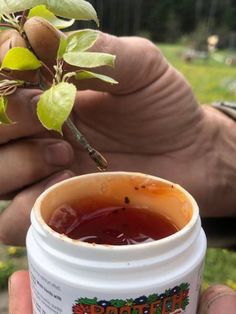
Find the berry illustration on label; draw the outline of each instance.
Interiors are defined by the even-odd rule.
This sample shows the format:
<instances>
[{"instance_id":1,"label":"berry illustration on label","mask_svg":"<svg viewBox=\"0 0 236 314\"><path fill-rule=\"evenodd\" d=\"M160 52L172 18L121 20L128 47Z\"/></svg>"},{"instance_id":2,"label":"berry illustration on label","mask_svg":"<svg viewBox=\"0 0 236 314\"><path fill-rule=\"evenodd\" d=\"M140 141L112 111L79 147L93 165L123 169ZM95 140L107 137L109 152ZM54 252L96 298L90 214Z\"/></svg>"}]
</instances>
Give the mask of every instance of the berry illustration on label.
<instances>
[{"instance_id":1,"label":"berry illustration on label","mask_svg":"<svg viewBox=\"0 0 236 314\"><path fill-rule=\"evenodd\" d=\"M72 307L72 314L182 314L186 309L189 303L189 293L190 283L183 283L179 285L160 294L152 294L148 296L143 295L139 297L133 299L131 298L123 300L124 299L99 300L96 298L78 298Z\"/></svg>"}]
</instances>

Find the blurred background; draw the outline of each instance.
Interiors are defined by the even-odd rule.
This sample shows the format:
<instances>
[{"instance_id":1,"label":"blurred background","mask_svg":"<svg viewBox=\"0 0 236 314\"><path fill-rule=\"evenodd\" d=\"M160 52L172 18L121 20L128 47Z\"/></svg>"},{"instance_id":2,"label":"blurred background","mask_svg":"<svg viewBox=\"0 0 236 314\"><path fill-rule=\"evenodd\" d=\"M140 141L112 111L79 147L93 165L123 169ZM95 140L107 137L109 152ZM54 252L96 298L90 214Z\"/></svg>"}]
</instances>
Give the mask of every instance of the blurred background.
<instances>
[{"instance_id":1,"label":"blurred background","mask_svg":"<svg viewBox=\"0 0 236 314\"><path fill-rule=\"evenodd\" d=\"M162 0L89 0L97 10L100 22L100 29L106 32L121 36L128 35L138 35L149 39L156 43L170 62L179 70L183 73L190 83L200 103L210 103L220 101L235 101L236 91L236 0ZM77 28L85 27L94 28L96 24L88 22L83 23L79 22Z\"/></svg>"},{"instance_id":2,"label":"blurred background","mask_svg":"<svg viewBox=\"0 0 236 314\"><path fill-rule=\"evenodd\" d=\"M236 1L234 0L173 0L89 0L97 10L101 25L101 29L110 33L118 35L142 35L155 41L169 43L177 43L181 42L191 44L199 49L207 49L207 38L212 35L219 35L219 48L223 48L236 50Z\"/></svg>"},{"instance_id":3,"label":"blurred background","mask_svg":"<svg viewBox=\"0 0 236 314\"><path fill-rule=\"evenodd\" d=\"M90 0L97 11L99 17L101 30L116 35L136 35L148 38L157 44L170 63L182 73L190 83L200 104L206 104L210 105L214 102L223 101L236 102L236 0ZM208 250L204 275L203 288L214 282L225 283L236 290L236 240L235 219L215 219L213 220L203 220L203 227L207 230L209 250ZM8 313L7 306L7 286L8 278L14 270L27 268L26 252L24 248L6 247L0 244L0 314ZM75 28L93 28L96 24L88 22L79 22ZM0 213L6 204L2 203L0 207Z\"/></svg>"}]
</instances>

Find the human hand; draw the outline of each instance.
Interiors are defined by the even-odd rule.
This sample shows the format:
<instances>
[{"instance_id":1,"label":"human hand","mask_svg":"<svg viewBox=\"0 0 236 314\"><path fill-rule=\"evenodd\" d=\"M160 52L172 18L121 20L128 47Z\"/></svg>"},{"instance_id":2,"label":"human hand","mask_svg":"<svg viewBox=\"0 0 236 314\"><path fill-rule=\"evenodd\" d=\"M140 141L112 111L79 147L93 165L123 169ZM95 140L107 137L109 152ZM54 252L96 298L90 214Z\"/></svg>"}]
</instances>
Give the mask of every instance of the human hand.
<instances>
[{"instance_id":1,"label":"human hand","mask_svg":"<svg viewBox=\"0 0 236 314\"><path fill-rule=\"evenodd\" d=\"M26 231L29 226L29 217L30 211L36 199L41 192L53 184L67 178L71 177L73 173L67 170L73 159L73 149L69 143L59 138L54 138L42 130L35 117L32 113L32 106L35 107L35 102L39 91L22 89L9 98L9 110L13 120L18 122L12 125L0 125L0 167L1 171L0 176L0 199L12 199L11 203L0 215L0 241L9 244L21 245L24 244Z\"/></svg>"},{"instance_id":2,"label":"human hand","mask_svg":"<svg viewBox=\"0 0 236 314\"><path fill-rule=\"evenodd\" d=\"M234 314L236 306L236 293L231 289L225 286L215 285L206 290L203 294L200 300L199 309L198 314ZM24 271L19 271L14 274L10 279L9 284L9 314L32 314L32 310L31 297L29 277L28 272Z\"/></svg>"},{"instance_id":3,"label":"human hand","mask_svg":"<svg viewBox=\"0 0 236 314\"><path fill-rule=\"evenodd\" d=\"M30 284L29 275L27 271L19 271L15 273L14 273L10 279L9 280L9 314L33 314L31 298Z\"/></svg>"},{"instance_id":4,"label":"human hand","mask_svg":"<svg viewBox=\"0 0 236 314\"><path fill-rule=\"evenodd\" d=\"M8 107L8 114L16 123L9 125L0 125L0 166L1 170L0 177L0 199L12 199L11 203L0 216L0 241L9 244L24 244L26 231L29 226L29 213L38 195L46 188L53 184L74 175L70 171L66 171L73 160L73 149L69 143L44 131L38 122L35 113L35 105L41 91L30 89L19 89L16 93L8 97L9 102ZM23 45L24 43L16 31L6 31L0 33L0 62L11 45L14 46ZM28 78L31 79L31 74L27 73Z\"/></svg>"},{"instance_id":5,"label":"human hand","mask_svg":"<svg viewBox=\"0 0 236 314\"><path fill-rule=\"evenodd\" d=\"M109 170L138 171L162 177L178 183L187 189L196 199L199 205L202 216L226 216L235 215L235 177L236 171L234 159L236 147L236 126L234 122L213 108L205 106L199 106L189 85L180 73L169 65L156 46L146 39L134 37L125 37L119 38L101 33L98 41L92 49L117 55L115 69L102 67L96 70L100 73L107 74L118 81L119 85L108 85L96 80L85 80L78 83L78 100L71 117L93 146L103 153L109 162ZM51 66L57 50L59 33L49 28L39 18L28 22L26 29L28 37L36 53L47 65ZM65 130L65 136L73 144L75 155L75 162L72 168L76 174L94 172L94 166L85 152L78 147ZM43 43L49 48L46 55Z\"/></svg>"},{"instance_id":6,"label":"human hand","mask_svg":"<svg viewBox=\"0 0 236 314\"><path fill-rule=\"evenodd\" d=\"M215 172L215 163L212 167L207 163L214 153L214 136L217 131L217 126L212 121L212 113L220 121L224 118L213 109L202 108L197 104L191 89L182 76L167 63L156 46L144 39L132 37L119 38L101 33L100 38L92 49L115 54L117 58L115 69L99 68L99 73L107 74L116 79L120 84L112 86L93 80L80 81L77 102L74 108L72 118L79 128L85 135L93 146L103 153L109 162L109 170L138 171L156 175L179 183L189 190L197 200L203 213L211 214L215 204L220 205L223 214L227 214L221 204L220 193L215 193L212 187L215 177L209 180ZM29 145L27 150L29 158L25 158L25 152L17 156L20 172L13 175L5 167L7 175L3 176L4 185L10 181L10 187L5 193L13 193L17 195L18 202L13 202L0 217L0 238L6 243L18 244L22 243L29 225L29 212L36 198L46 186L41 183L39 188L37 182L62 169L69 169L76 174L86 173L95 171L94 165L89 159L87 155L75 142L65 128L65 138L70 144L63 142L67 148L59 154L61 157L70 156L59 168L51 165L45 167L45 154L39 145L32 156L33 151ZM23 144L25 140L35 141L35 137L40 141L54 137L54 133L45 132L36 119L35 110L29 111L30 98L24 97L25 93L31 97L40 93L32 90L28 91L20 90L16 95L10 97L9 111L14 111L18 123L10 126L0 126L0 132L3 136L2 147L12 147L16 153L14 143ZM57 50L60 34L36 18L27 22L26 32L29 40L34 50L41 60L51 66ZM9 39L12 45L23 45L19 38L12 40L14 30L8 36L8 45L2 42L0 57L4 56L9 46ZM27 180L18 180L26 174ZM23 188L23 195L17 192ZM229 203L233 196L226 198ZM73 152L75 157L71 165ZM73 173L66 172L67 177ZM9 157L10 165L14 164ZM17 112L22 110L22 115ZM18 228L14 228L17 222ZM24 163L22 168L22 159ZM224 201L223 205L227 207Z\"/></svg>"}]
</instances>

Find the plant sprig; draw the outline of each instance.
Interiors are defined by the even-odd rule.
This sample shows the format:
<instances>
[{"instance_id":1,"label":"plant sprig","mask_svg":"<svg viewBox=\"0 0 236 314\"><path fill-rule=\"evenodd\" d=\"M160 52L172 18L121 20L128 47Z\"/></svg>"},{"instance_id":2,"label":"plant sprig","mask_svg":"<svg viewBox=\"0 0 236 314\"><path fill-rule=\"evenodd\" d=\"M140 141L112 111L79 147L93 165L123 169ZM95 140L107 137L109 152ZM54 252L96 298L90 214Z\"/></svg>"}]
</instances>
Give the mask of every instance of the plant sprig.
<instances>
[{"instance_id":1,"label":"plant sprig","mask_svg":"<svg viewBox=\"0 0 236 314\"><path fill-rule=\"evenodd\" d=\"M13 123L7 114L7 97L15 92L17 88L30 87L30 83L20 80L11 79L5 70L18 71L33 70L38 72L38 78L37 87L43 91L37 105L37 114L41 123L46 129L56 131L62 134L62 127L65 122L79 142L87 151L89 155L95 162L99 170L106 170L107 166L107 162L103 156L89 144L83 134L79 131L70 118L70 115L74 105L77 91L76 87L71 81L72 78L77 80L90 79L97 79L110 84L117 84L115 80L105 75L98 74L90 70L97 67L104 66L114 67L115 60L115 56L106 53L92 52L88 51L98 39L99 33L95 30L86 29L77 31L68 37L61 37L54 66L52 70L35 55L24 31L24 24L26 20L38 16L44 19L53 26L58 29L62 29L71 26L75 20L93 20L98 24L97 14L91 4L83 0L69 0L65 1L45 0L21 0L15 1L5 0L0 6L1 17L4 21L4 28L7 25L12 28L16 29L25 40L28 48L19 47L15 47L9 50L2 61L0 72L4 79L0 82L0 122L6 124ZM65 72L65 64L72 65L76 70L72 72ZM43 68L51 76L51 81L49 84L44 76ZM24 9L29 11L24 11L22 15L15 15L15 13ZM58 17L68 18L69 20L61 19Z\"/></svg>"}]
</instances>

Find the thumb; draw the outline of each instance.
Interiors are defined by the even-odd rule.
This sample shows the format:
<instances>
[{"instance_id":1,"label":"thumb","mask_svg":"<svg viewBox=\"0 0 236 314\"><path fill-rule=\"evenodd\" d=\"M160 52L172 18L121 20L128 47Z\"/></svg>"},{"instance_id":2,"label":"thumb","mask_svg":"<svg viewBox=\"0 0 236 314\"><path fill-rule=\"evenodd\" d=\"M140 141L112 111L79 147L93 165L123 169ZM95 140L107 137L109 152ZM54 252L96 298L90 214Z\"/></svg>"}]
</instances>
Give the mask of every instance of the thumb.
<instances>
[{"instance_id":1,"label":"thumb","mask_svg":"<svg viewBox=\"0 0 236 314\"><path fill-rule=\"evenodd\" d=\"M11 29L0 32L0 64L2 64L4 58L8 51L12 48L17 47L21 47L26 48L27 46L25 40L17 30L16 30ZM7 74L12 78L25 80L32 81L36 80L36 72L34 71L7 71L6 75Z\"/></svg>"},{"instance_id":2,"label":"thumb","mask_svg":"<svg viewBox=\"0 0 236 314\"><path fill-rule=\"evenodd\" d=\"M28 272L24 271L18 271L12 275L9 281L9 314L32 314L32 305L31 300L30 285L29 276Z\"/></svg>"},{"instance_id":3,"label":"thumb","mask_svg":"<svg viewBox=\"0 0 236 314\"><path fill-rule=\"evenodd\" d=\"M21 36L18 31L14 30L7 30L0 32L0 62L1 64L6 54L10 48L17 47L26 47L25 41L24 40Z\"/></svg>"},{"instance_id":4,"label":"thumb","mask_svg":"<svg viewBox=\"0 0 236 314\"><path fill-rule=\"evenodd\" d=\"M223 285L214 285L210 287L202 294L200 301L198 314L235 314L236 304L236 292L228 287Z\"/></svg>"},{"instance_id":5,"label":"thumb","mask_svg":"<svg viewBox=\"0 0 236 314\"><path fill-rule=\"evenodd\" d=\"M24 25L24 30L29 41L31 46L38 58L50 67L54 66L61 37L66 37L66 35L57 29L52 25L44 19L39 17L33 17L26 21Z\"/></svg>"}]
</instances>

